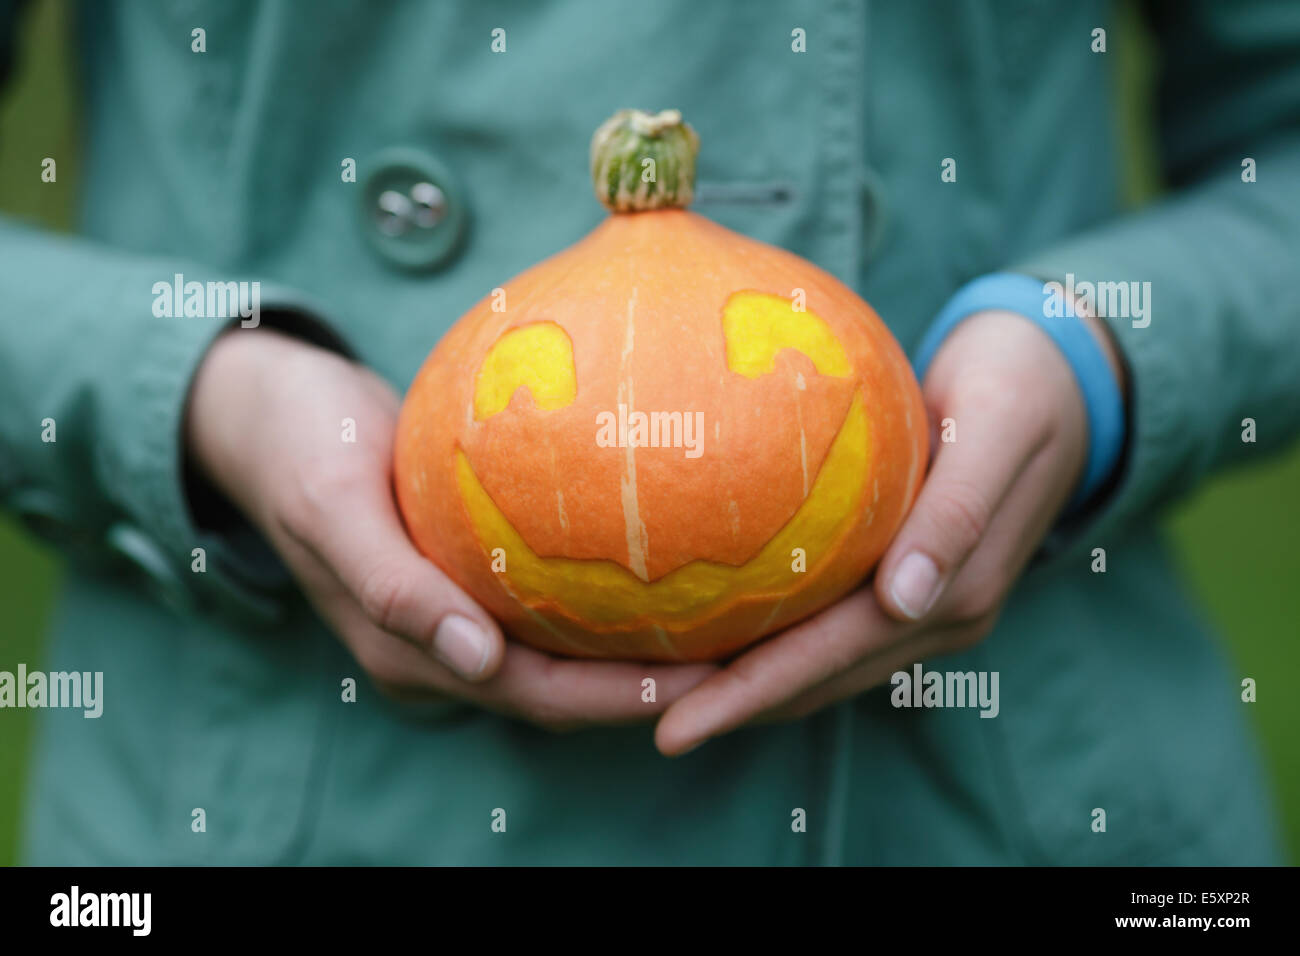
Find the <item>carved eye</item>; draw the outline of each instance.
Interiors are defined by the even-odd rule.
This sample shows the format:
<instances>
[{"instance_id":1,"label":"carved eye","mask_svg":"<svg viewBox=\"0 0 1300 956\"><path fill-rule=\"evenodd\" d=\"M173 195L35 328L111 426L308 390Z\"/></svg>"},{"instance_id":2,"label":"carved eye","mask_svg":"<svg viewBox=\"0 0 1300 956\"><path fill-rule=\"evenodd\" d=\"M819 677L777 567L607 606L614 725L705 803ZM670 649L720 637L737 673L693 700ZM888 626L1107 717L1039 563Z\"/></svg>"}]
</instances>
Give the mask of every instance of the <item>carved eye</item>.
<instances>
[{"instance_id":1,"label":"carved eye","mask_svg":"<svg viewBox=\"0 0 1300 956\"><path fill-rule=\"evenodd\" d=\"M528 389L537 408L548 410L557 409L573 403L576 396L576 377L572 340L560 326L552 322L537 322L511 330L500 337L488 352L477 378L474 398L475 420L483 420L504 410L520 387Z\"/></svg>"},{"instance_id":2,"label":"carved eye","mask_svg":"<svg viewBox=\"0 0 1300 956\"><path fill-rule=\"evenodd\" d=\"M789 347L809 357L820 374L840 378L848 378L852 373L852 367L843 348L825 321L811 311L795 311L790 300L775 295L746 291L730 295L723 311L723 325L729 368L748 378L754 378L774 372L777 353Z\"/></svg>"}]
</instances>

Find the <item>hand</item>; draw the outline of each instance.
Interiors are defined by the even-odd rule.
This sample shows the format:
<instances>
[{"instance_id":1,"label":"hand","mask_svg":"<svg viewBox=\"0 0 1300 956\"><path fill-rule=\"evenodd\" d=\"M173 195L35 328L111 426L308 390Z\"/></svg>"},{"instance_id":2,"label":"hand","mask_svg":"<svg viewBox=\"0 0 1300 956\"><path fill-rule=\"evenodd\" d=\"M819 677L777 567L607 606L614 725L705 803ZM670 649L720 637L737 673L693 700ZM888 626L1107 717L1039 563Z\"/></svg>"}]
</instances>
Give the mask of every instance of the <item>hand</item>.
<instances>
[{"instance_id":1,"label":"hand","mask_svg":"<svg viewBox=\"0 0 1300 956\"><path fill-rule=\"evenodd\" d=\"M1012 586L1078 484L1087 453L1086 412L1071 369L1052 341L1028 320L1011 312L987 311L968 318L945 341L924 379L923 393L935 437L946 418L955 424L955 442L932 441L933 465L915 505L877 569L874 581L816 616L753 648L669 707L655 730L660 751L675 756L748 722L797 718L889 680L892 674L926 658L967 649L989 633ZM1112 342L1099 321L1087 319L1122 384L1122 367Z\"/></svg>"},{"instance_id":2,"label":"hand","mask_svg":"<svg viewBox=\"0 0 1300 956\"><path fill-rule=\"evenodd\" d=\"M311 603L382 691L407 700L447 695L561 731L590 723L615 723L649 719L714 670L708 665L674 667L561 660L505 640L493 619L409 543L391 492L392 441L400 401L376 375L336 355L268 330L233 330L215 341L194 379L185 431L192 460L211 482L258 527L285 562ZM642 703L641 682L647 676L656 680L658 703ZM343 419L355 421L355 442L343 441Z\"/></svg>"}]
</instances>

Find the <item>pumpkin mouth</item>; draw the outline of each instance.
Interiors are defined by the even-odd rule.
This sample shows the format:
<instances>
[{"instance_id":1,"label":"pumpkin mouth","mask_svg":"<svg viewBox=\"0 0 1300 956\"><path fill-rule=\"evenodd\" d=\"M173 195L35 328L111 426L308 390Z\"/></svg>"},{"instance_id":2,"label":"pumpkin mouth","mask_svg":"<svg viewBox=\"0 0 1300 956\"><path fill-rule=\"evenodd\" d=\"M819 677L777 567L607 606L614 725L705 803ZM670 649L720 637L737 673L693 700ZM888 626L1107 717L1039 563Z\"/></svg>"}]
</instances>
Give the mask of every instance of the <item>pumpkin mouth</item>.
<instances>
[{"instance_id":1,"label":"pumpkin mouth","mask_svg":"<svg viewBox=\"0 0 1300 956\"><path fill-rule=\"evenodd\" d=\"M733 565L702 559L693 560L647 582L612 560L540 556L528 545L483 486L462 449L456 449L455 470L461 497L474 531L487 555L503 548L507 565L496 577L514 599L544 619L567 618L585 630L615 631L653 626L671 634L699 627L700 619L721 613L743 599L766 598L775 602L803 587L833 556L843 538L860 519L871 522L876 499L866 500L866 480L872 459L869 424L861 394L857 392L805 498L791 518L745 564ZM801 552L805 570L799 573L794 566Z\"/></svg>"}]
</instances>

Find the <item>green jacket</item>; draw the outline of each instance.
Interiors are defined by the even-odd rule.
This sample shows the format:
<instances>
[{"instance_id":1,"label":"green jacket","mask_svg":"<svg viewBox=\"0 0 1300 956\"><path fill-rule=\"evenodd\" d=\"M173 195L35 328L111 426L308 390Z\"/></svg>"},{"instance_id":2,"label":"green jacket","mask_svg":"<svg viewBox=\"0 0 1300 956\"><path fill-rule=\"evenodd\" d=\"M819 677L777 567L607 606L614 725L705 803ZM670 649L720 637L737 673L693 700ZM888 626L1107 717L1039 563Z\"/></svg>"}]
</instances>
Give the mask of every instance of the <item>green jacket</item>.
<instances>
[{"instance_id":1,"label":"green jacket","mask_svg":"<svg viewBox=\"0 0 1300 956\"><path fill-rule=\"evenodd\" d=\"M1297 265L1300 236L1300 5L1281 2L1164 4L1152 12L1163 61L1159 134L1170 199L1132 213L1122 210L1113 54L1091 52L1095 26L1119 39L1112 3L828 1L817 5L662 3L139 3L83 2L78 12L84 109L81 237L0 223L0 500L70 554L45 669L104 672L104 716L42 711L29 801L25 860L36 863L1251 863L1277 860L1277 843L1235 677L1176 576L1156 526L1160 508L1218 468L1281 445L1300 430ZM1022 578L988 640L931 668L1000 672L1001 711L893 709L887 686L794 724L739 731L676 761L657 756L647 727L555 734L462 706L427 712L386 701L296 595L271 587L284 574L256 541L194 528L178 440L187 385L221 321L153 315L155 282L259 279L269 319L325 342L336 336L401 390L448 325L498 283L583 236L603 216L587 185L586 144L597 123L621 106L679 107L703 136L697 210L736 230L798 252L858 288L910 351L944 300L968 278L1006 268L1054 279L1151 281L1152 322L1110 320L1132 371L1130 446L1114 489ZM428 181L442 189L452 215L396 233L377 208L378 196ZM13 0L0 0L0 39L13 46ZM1242 418L1257 419L1259 444L1239 441ZM1107 549L1108 573L1090 571L1092 548ZM345 677L359 678L359 701L340 700ZM191 573L192 548L206 548L207 572ZM1256 160L1259 181L1243 183L1242 158ZM57 421L57 442L40 440L45 417ZM193 28L205 29L206 53L191 51ZM956 159L957 182L942 181L944 159ZM495 809L507 811L506 833L492 832ZM356 159L357 182L342 181L345 159ZM1093 832L1094 808L1106 810L1106 832Z\"/></svg>"}]
</instances>

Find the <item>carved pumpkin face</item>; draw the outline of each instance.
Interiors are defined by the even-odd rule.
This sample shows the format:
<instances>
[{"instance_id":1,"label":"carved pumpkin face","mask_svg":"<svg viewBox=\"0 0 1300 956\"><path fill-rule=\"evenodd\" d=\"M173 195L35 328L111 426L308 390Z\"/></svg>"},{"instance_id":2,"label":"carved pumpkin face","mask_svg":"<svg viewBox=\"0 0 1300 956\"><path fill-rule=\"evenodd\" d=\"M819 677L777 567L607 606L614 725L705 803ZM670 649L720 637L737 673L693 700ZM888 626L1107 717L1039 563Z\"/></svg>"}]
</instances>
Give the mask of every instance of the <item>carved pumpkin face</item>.
<instances>
[{"instance_id":1,"label":"carved pumpkin face","mask_svg":"<svg viewBox=\"0 0 1300 956\"><path fill-rule=\"evenodd\" d=\"M460 320L437 348L411 387L399 424L395 475L399 502L416 545L519 637L543 649L572 655L657 660L706 659L722 655L811 613L842 595L867 574L902 521L924 470L927 436L919 392L903 354L870 308L837 280L796 257L732 233L686 211L611 217L587 239L508 283L501 312L487 298Z\"/></svg>"}]
</instances>

